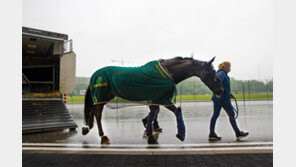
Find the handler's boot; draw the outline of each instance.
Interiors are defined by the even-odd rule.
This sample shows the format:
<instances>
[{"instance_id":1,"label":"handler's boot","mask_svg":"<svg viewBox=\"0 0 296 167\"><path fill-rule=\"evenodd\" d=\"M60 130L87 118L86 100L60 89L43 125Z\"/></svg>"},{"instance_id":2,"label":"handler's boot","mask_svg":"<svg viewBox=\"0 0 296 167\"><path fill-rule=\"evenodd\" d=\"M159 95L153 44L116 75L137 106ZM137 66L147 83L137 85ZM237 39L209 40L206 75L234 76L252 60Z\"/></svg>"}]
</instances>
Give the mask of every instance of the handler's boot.
<instances>
[{"instance_id":1,"label":"handler's boot","mask_svg":"<svg viewBox=\"0 0 296 167\"><path fill-rule=\"evenodd\" d=\"M240 132L236 134L237 141L238 140L239 140L243 138L248 136L249 134L249 132L245 132L241 131Z\"/></svg>"},{"instance_id":2,"label":"handler's boot","mask_svg":"<svg viewBox=\"0 0 296 167\"><path fill-rule=\"evenodd\" d=\"M221 136L220 138L216 133L210 133L209 136L209 141L217 141L221 140Z\"/></svg>"},{"instance_id":3,"label":"handler's boot","mask_svg":"<svg viewBox=\"0 0 296 167\"><path fill-rule=\"evenodd\" d=\"M180 133L176 134L176 137L183 142L185 140L185 136L187 135L183 134L178 134Z\"/></svg>"}]
</instances>

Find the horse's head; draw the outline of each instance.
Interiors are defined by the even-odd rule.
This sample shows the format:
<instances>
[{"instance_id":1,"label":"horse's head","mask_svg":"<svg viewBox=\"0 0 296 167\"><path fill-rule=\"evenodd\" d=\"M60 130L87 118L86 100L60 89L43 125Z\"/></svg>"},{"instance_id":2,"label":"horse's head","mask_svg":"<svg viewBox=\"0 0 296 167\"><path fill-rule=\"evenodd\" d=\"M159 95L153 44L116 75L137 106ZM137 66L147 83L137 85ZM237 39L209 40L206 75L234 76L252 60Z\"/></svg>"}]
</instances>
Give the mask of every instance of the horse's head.
<instances>
[{"instance_id":1,"label":"horse's head","mask_svg":"<svg viewBox=\"0 0 296 167\"><path fill-rule=\"evenodd\" d=\"M223 91L223 86L221 81L217 75L217 74L212 64L213 60L214 62L215 57L210 60L211 61L201 63L202 68L201 69L199 72L198 76L202 81L213 93L217 95L221 95Z\"/></svg>"},{"instance_id":2,"label":"horse's head","mask_svg":"<svg viewBox=\"0 0 296 167\"><path fill-rule=\"evenodd\" d=\"M171 59L165 60L161 59L160 61L166 72L167 71L168 72L175 82L177 84L190 77L195 76L199 77L205 84L205 85L209 87L212 92L217 95L221 95L223 91L223 86L220 79L219 79L215 70L212 65L212 61L213 62L215 58L211 59L209 62L205 61L201 61L193 59L193 57L189 58L176 57Z\"/></svg>"}]
</instances>

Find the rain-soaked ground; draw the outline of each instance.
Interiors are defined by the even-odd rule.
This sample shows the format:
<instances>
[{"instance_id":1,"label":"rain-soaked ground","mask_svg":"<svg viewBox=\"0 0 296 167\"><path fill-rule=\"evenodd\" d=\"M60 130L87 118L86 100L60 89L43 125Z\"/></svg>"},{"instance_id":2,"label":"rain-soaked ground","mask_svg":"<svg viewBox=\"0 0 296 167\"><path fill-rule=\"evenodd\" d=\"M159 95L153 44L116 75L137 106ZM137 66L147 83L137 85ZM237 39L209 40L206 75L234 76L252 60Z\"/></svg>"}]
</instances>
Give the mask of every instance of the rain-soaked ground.
<instances>
[{"instance_id":1,"label":"rain-soaked ground","mask_svg":"<svg viewBox=\"0 0 296 167\"><path fill-rule=\"evenodd\" d=\"M209 130L210 119L213 112L212 102L182 102L181 105L184 119L186 127L186 138L184 142L182 142L175 137L177 130L175 117L172 112L163 107L160 108L160 112L158 118L160 126L163 128L163 133L158 134L158 140L159 144L179 144L181 143L188 144L207 143ZM104 108L102 121L104 132L109 138L112 144L147 144L147 139L143 138L144 127L141 120L149 113L148 106L130 106L117 109ZM239 101L239 116L237 120L240 129L246 131L250 132L250 135L242 140L246 142L273 142L273 101L246 101L244 106L244 101ZM25 134L22 139L24 143L70 143L99 144L100 140L96 123L93 129L86 136L82 136L81 129L84 125L83 114L83 104L67 104L67 107L78 126L75 132L67 130L55 132L50 132L34 134ZM236 142L236 139L228 118L226 111L222 110L216 125L216 133L222 137L221 143ZM110 107L116 107L117 105L113 103L108 106ZM178 101L177 106L181 104Z\"/></svg>"}]
</instances>

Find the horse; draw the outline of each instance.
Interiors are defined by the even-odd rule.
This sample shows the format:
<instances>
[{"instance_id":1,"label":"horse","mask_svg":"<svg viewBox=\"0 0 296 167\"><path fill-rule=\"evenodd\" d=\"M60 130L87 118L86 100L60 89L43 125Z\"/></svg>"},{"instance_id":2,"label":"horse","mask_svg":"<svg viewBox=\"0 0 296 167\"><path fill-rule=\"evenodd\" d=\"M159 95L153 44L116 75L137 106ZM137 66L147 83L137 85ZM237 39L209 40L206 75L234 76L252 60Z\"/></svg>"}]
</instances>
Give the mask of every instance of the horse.
<instances>
[{"instance_id":1,"label":"horse","mask_svg":"<svg viewBox=\"0 0 296 167\"><path fill-rule=\"evenodd\" d=\"M219 96L223 91L223 87L221 81L218 77L212 63L215 59L215 57L208 61L202 61L194 59L191 57L175 57L170 59L160 59L156 61L152 61L140 67L127 67L107 66L96 71L92 76L85 95L84 116L86 127L82 127L82 134L85 135L93 128L94 117L96 117L101 144L110 144L110 140L104 133L101 121L104 105L117 96L130 101L146 101L150 109L146 129L146 133L148 137L148 144L154 144L158 142L153 135L152 122L154 116L159 109L160 104L174 113L176 117L178 133L177 133L176 137L182 141L185 141L185 126L182 115L182 111L180 107L177 107L171 102L176 90L175 84L176 85L184 80L193 76L199 77L204 84L215 94Z\"/></svg>"}]
</instances>

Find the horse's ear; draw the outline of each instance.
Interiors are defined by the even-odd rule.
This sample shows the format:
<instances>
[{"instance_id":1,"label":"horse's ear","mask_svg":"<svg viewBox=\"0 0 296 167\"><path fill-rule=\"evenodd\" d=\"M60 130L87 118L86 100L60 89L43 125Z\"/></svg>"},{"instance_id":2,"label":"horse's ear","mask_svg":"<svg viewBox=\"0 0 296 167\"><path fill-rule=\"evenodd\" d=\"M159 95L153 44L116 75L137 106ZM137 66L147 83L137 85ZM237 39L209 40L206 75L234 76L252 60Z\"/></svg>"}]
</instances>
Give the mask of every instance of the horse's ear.
<instances>
[{"instance_id":1,"label":"horse's ear","mask_svg":"<svg viewBox=\"0 0 296 167\"><path fill-rule=\"evenodd\" d=\"M214 61L216 57L213 57L208 63L208 65L211 65L213 61Z\"/></svg>"}]
</instances>

